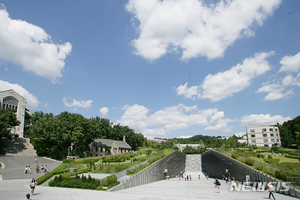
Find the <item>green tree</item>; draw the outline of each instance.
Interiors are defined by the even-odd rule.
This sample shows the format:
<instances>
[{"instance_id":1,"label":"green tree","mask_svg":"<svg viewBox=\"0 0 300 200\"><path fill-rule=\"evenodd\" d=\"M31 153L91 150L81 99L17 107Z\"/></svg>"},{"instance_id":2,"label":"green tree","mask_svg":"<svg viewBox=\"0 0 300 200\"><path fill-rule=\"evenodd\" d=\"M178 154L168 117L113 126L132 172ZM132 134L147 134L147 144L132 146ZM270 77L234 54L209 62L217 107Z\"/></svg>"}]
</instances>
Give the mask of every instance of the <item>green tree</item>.
<instances>
[{"instance_id":1,"label":"green tree","mask_svg":"<svg viewBox=\"0 0 300 200\"><path fill-rule=\"evenodd\" d=\"M15 126L17 126L21 123L16 119L15 111L16 112L15 110L8 108L10 109L3 110L5 109L0 109L0 140L3 139L12 139L11 129Z\"/></svg>"},{"instance_id":2,"label":"green tree","mask_svg":"<svg viewBox=\"0 0 300 200\"><path fill-rule=\"evenodd\" d=\"M11 129L14 127L19 125L20 123L16 118L15 112L17 112L13 109L9 109L11 108L4 110L5 109L0 109L0 153L4 152L3 151L3 141L4 139L9 140L11 140L13 135L12 136Z\"/></svg>"}]
</instances>

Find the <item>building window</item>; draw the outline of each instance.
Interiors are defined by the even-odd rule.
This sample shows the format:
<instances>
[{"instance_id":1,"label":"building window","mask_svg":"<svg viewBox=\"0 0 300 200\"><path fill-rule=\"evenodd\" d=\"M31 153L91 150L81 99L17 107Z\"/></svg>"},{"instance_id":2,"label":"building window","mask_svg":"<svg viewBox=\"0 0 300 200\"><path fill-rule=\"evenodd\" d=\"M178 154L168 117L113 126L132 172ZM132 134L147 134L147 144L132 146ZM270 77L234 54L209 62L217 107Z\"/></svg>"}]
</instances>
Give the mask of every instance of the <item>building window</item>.
<instances>
[{"instance_id":1,"label":"building window","mask_svg":"<svg viewBox=\"0 0 300 200\"><path fill-rule=\"evenodd\" d=\"M251 137L255 137L255 134L251 134Z\"/></svg>"},{"instance_id":2,"label":"building window","mask_svg":"<svg viewBox=\"0 0 300 200\"><path fill-rule=\"evenodd\" d=\"M279 131L277 130L279 129L275 128L275 132Z\"/></svg>"},{"instance_id":3,"label":"building window","mask_svg":"<svg viewBox=\"0 0 300 200\"><path fill-rule=\"evenodd\" d=\"M271 139L271 142L275 142L275 139Z\"/></svg>"},{"instance_id":4,"label":"building window","mask_svg":"<svg viewBox=\"0 0 300 200\"><path fill-rule=\"evenodd\" d=\"M280 135L276 134L276 138L277 137Z\"/></svg>"},{"instance_id":5,"label":"building window","mask_svg":"<svg viewBox=\"0 0 300 200\"><path fill-rule=\"evenodd\" d=\"M263 134L263 138L264 136L266 139L267 135L268 134Z\"/></svg>"},{"instance_id":6,"label":"building window","mask_svg":"<svg viewBox=\"0 0 300 200\"><path fill-rule=\"evenodd\" d=\"M268 139L264 139L264 142L267 143L268 141Z\"/></svg>"},{"instance_id":7,"label":"building window","mask_svg":"<svg viewBox=\"0 0 300 200\"><path fill-rule=\"evenodd\" d=\"M268 144L263 145L266 147L268 147Z\"/></svg>"},{"instance_id":8,"label":"building window","mask_svg":"<svg viewBox=\"0 0 300 200\"><path fill-rule=\"evenodd\" d=\"M97 152L98 151L98 147L95 147L95 151Z\"/></svg>"},{"instance_id":9,"label":"building window","mask_svg":"<svg viewBox=\"0 0 300 200\"><path fill-rule=\"evenodd\" d=\"M269 131L272 132L273 132L273 128L270 128Z\"/></svg>"},{"instance_id":10,"label":"building window","mask_svg":"<svg viewBox=\"0 0 300 200\"><path fill-rule=\"evenodd\" d=\"M267 131L265 127L263 130L262 128L262 132L266 132Z\"/></svg>"},{"instance_id":11,"label":"building window","mask_svg":"<svg viewBox=\"0 0 300 200\"><path fill-rule=\"evenodd\" d=\"M252 143L256 143L256 139L252 139Z\"/></svg>"},{"instance_id":12,"label":"building window","mask_svg":"<svg viewBox=\"0 0 300 200\"><path fill-rule=\"evenodd\" d=\"M279 142L279 139L277 139L277 142Z\"/></svg>"},{"instance_id":13,"label":"building window","mask_svg":"<svg viewBox=\"0 0 300 200\"><path fill-rule=\"evenodd\" d=\"M255 133L255 130L254 129L250 129L251 134L252 133Z\"/></svg>"},{"instance_id":14,"label":"building window","mask_svg":"<svg viewBox=\"0 0 300 200\"><path fill-rule=\"evenodd\" d=\"M274 137L274 134L270 134L271 137Z\"/></svg>"}]
</instances>

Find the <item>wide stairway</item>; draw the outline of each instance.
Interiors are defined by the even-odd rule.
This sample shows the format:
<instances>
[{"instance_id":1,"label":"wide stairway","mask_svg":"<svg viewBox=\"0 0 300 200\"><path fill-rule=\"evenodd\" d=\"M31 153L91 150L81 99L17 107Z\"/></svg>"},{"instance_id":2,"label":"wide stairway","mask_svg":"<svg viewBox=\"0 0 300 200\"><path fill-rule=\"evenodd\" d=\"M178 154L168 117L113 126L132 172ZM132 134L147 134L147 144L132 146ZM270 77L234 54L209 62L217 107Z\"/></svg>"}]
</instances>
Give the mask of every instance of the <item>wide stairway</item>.
<instances>
[{"instance_id":1,"label":"wide stairway","mask_svg":"<svg viewBox=\"0 0 300 200\"><path fill-rule=\"evenodd\" d=\"M198 155L188 155L186 156L186 160L185 171L188 172L199 172L203 171L201 169L201 156L200 154Z\"/></svg>"}]
</instances>

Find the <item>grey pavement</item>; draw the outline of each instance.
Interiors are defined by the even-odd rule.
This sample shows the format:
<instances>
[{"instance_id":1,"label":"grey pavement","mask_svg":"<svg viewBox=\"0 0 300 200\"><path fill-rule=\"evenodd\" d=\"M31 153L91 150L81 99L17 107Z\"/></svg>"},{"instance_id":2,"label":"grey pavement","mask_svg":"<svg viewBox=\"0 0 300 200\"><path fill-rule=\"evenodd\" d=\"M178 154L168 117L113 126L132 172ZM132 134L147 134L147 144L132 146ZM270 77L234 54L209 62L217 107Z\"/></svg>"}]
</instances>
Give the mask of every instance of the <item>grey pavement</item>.
<instances>
[{"instance_id":1,"label":"grey pavement","mask_svg":"<svg viewBox=\"0 0 300 200\"><path fill-rule=\"evenodd\" d=\"M267 199L268 195L267 191L262 192L242 191L238 192L229 190L230 185L221 180L221 192L217 194L217 190L214 186L213 179L209 178L208 181L201 172L186 172L186 174L192 176L192 181L179 180L179 178L172 178L168 180L164 180L132 188L113 192L77 189L51 187L45 186L36 186L35 193L32 197L32 200L53 200L62 199L67 200L100 199L111 199L134 200L172 200L186 200L184 199L211 200L252 200ZM44 174L42 173L36 173L34 170L32 174L24 174L24 167L27 165L36 166L35 157L25 156L1 156L0 161L5 164L5 168L0 170L0 175L3 175L3 180L0 180L0 199L13 200L25 199L25 195L30 192L29 184L32 178L36 178ZM49 159L38 157L38 164L48 165L49 170L52 170L61 163ZM291 197L275 193L276 200L295 200L296 198ZM201 175L201 180L198 179L198 175ZM97 175L101 177L105 175Z\"/></svg>"},{"instance_id":2,"label":"grey pavement","mask_svg":"<svg viewBox=\"0 0 300 200\"><path fill-rule=\"evenodd\" d=\"M36 173L35 167L37 164L42 165L47 165L48 170L50 171L54 169L62 163L59 161L52 160L47 158L30 156L23 156L7 155L5 156L0 156L0 162L4 164L5 165L5 169L0 169L0 175L2 175L2 179L4 180L19 179L28 179L37 178L43 175L45 173ZM24 172L25 166L31 166L32 172L31 174L25 174ZM35 158L37 158L37 163L35 163Z\"/></svg>"},{"instance_id":3,"label":"grey pavement","mask_svg":"<svg viewBox=\"0 0 300 200\"><path fill-rule=\"evenodd\" d=\"M209 178L208 180L202 175L200 181L197 177L199 173L195 172L186 173L192 175L192 181L179 180L178 178L173 178L169 180L164 180L136 187L114 192L110 192L78 189L60 188L53 187L37 186L35 190L35 195L32 196L32 200L56 200L58 199L71 200L100 199L111 199L134 200L185 200L189 199L202 200L252 200L267 199L268 195L267 191L262 192L242 191L238 192L234 191L230 192L228 183L221 181L221 192L217 193L213 183L213 179ZM13 199L14 200L25 199L25 195L30 192L29 184L31 179L20 179L18 180L6 180L0 181L0 198L7 200ZM276 200L297 200L295 198L275 193Z\"/></svg>"}]
</instances>

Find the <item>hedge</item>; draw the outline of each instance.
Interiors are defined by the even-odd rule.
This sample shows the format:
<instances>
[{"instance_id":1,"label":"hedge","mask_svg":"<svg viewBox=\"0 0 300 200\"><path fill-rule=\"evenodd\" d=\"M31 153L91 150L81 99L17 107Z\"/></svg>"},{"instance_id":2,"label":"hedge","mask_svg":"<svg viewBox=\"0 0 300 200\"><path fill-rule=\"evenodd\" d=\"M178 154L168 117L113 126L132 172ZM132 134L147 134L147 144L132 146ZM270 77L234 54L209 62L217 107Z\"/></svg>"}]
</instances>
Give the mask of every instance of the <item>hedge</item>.
<instances>
[{"instance_id":1,"label":"hedge","mask_svg":"<svg viewBox=\"0 0 300 200\"><path fill-rule=\"evenodd\" d=\"M289 155L285 155L285 157L290 158L296 159L300 159L300 156L296 155L287 154Z\"/></svg>"},{"instance_id":2,"label":"hedge","mask_svg":"<svg viewBox=\"0 0 300 200\"><path fill-rule=\"evenodd\" d=\"M280 160L281 159L275 159L269 158L264 160L267 161L265 162L272 164L279 164Z\"/></svg>"},{"instance_id":3,"label":"hedge","mask_svg":"<svg viewBox=\"0 0 300 200\"><path fill-rule=\"evenodd\" d=\"M42 176L36 179L37 184L39 185L43 183L49 179L54 175L60 174L70 171L68 169L64 170L56 171L54 170L50 172L48 172Z\"/></svg>"},{"instance_id":4,"label":"hedge","mask_svg":"<svg viewBox=\"0 0 300 200\"><path fill-rule=\"evenodd\" d=\"M101 180L93 178L89 175L87 179L85 176L83 176L81 177L77 175L74 177L67 177L62 175L55 177L54 180L53 180L49 182L49 186L75 188L92 189L103 190L103 187L107 187L110 188L118 184L117 177L114 175L113 175L106 177L106 179Z\"/></svg>"}]
</instances>

